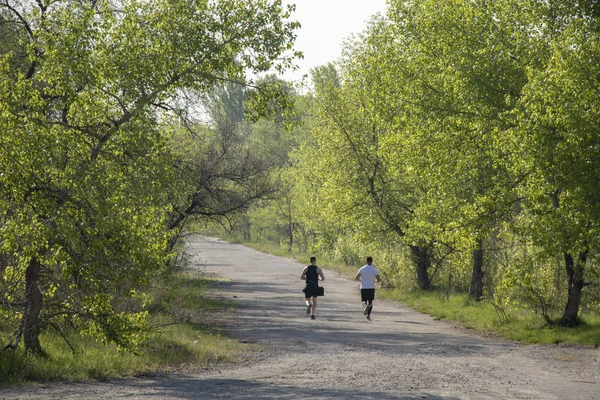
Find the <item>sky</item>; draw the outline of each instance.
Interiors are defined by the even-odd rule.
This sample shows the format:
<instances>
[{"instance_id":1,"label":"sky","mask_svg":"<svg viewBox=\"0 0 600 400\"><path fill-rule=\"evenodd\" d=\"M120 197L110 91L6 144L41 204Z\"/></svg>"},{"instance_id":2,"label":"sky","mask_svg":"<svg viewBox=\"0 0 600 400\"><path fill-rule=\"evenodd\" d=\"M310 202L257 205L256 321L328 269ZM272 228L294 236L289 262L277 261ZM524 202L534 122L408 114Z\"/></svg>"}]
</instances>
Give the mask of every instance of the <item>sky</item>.
<instances>
[{"instance_id":1,"label":"sky","mask_svg":"<svg viewBox=\"0 0 600 400\"><path fill-rule=\"evenodd\" d=\"M301 26L297 31L296 50L304 52L304 59L297 60L296 64L300 67L297 71L285 73L283 77L288 80L300 80L303 74L308 74L310 69L336 60L341 55L341 46L344 40L354 34L362 32L366 27L370 17L378 12L384 14L386 7L386 0L284 0L284 4L296 4L296 10L289 19L300 22Z\"/></svg>"}]
</instances>

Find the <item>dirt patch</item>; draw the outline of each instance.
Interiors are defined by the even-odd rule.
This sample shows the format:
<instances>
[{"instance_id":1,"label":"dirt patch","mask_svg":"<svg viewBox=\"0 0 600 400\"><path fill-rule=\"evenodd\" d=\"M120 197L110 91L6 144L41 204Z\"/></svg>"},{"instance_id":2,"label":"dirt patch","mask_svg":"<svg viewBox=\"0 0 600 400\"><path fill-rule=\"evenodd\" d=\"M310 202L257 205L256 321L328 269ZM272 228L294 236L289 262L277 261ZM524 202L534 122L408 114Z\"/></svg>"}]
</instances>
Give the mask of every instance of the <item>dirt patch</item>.
<instances>
[{"instance_id":1,"label":"dirt patch","mask_svg":"<svg viewBox=\"0 0 600 400\"><path fill-rule=\"evenodd\" d=\"M209 238L191 237L188 246L195 269L228 278L229 282L221 285L220 295L240 303L235 313L224 315L227 330L242 341L257 342L265 350L233 367L192 374L177 374L100 383L55 385L15 390L0 391L0 399L62 398L69 399L256 399L591 399L600 399L600 350L574 346L550 346L522 345L496 339L484 338L408 309L394 302L376 300L371 323L362 314L358 284L326 269L325 297L319 299L316 321L308 319L302 298L300 275L303 264Z\"/></svg>"}]
</instances>

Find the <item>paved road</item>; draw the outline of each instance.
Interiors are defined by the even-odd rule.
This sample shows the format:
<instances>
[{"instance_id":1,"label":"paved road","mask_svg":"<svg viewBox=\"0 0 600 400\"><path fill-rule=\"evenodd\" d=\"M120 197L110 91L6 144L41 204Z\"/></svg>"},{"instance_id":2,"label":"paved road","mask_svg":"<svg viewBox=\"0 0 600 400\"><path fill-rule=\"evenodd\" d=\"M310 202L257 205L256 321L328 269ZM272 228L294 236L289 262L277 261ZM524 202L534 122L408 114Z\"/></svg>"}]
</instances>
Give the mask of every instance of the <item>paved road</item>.
<instances>
[{"instance_id":1,"label":"paved road","mask_svg":"<svg viewBox=\"0 0 600 400\"><path fill-rule=\"evenodd\" d=\"M263 344L265 350L254 360L232 368L196 375L171 375L94 384L56 385L43 388L0 392L0 399L35 398L90 399L353 399L569 399L575 400L600 399L600 350L570 346L526 346L498 340L485 339L462 331L449 324L409 310L394 302L376 301L372 322L366 321L362 313L357 283L326 270L326 296L318 301L317 320L311 321L306 314L301 291L302 283L299 279L303 264L262 253L240 246L198 236L190 238L188 246L193 268L228 278L230 282L222 286L221 296L239 301L240 307L226 323L231 333L242 340Z\"/></svg>"}]
</instances>

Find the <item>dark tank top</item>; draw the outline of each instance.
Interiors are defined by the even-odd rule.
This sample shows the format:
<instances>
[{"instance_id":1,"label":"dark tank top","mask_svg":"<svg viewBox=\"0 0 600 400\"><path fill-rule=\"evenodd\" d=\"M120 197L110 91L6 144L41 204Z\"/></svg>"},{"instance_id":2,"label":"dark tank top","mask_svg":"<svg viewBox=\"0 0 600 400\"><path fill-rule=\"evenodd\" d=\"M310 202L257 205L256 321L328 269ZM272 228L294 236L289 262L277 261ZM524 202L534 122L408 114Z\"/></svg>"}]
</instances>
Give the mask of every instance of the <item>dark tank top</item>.
<instances>
[{"instance_id":1,"label":"dark tank top","mask_svg":"<svg viewBox=\"0 0 600 400\"><path fill-rule=\"evenodd\" d=\"M307 265L306 279L306 283L309 284L317 284L318 282L318 278L319 276L317 270L318 267L314 265L309 265L308 267Z\"/></svg>"}]
</instances>

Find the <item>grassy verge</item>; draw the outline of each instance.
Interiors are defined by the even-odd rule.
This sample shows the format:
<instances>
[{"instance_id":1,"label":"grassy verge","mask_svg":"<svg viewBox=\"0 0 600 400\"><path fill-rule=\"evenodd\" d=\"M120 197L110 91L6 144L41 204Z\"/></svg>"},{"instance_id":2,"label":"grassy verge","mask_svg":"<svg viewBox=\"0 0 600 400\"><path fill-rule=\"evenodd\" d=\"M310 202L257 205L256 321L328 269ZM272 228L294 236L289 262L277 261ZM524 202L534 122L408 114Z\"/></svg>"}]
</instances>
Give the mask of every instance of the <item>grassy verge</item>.
<instances>
[{"instance_id":1,"label":"grassy verge","mask_svg":"<svg viewBox=\"0 0 600 400\"><path fill-rule=\"evenodd\" d=\"M400 301L412 308L429 315L439 320L445 320L460 323L464 329L471 329L478 332L525 343L552 344L564 343L596 347L600 346L600 317L596 315L582 315L582 324L573 328L567 328L547 325L542 317L531 311L523 310L513 310L505 311L509 321L504 321L490 303L468 301L467 295L459 294L453 294L449 297L435 290L431 291L406 293L395 289L378 290L378 297Z\"/></svg>"},{"instance_id":2,"label":"grassy verge","mask_svg":"<svg viewBox=\"0 0 600 400\"><path fill-rule=\"evenodd\" d=\"M224 335L218 327L217 315L232 308L234 303L214 299L210 291L219 281L197 274L179 274L171 284L160 289L157 302L152 305L150 323L154 328L149 340L140 350L140 354L120 353L112 346L105 346L92 338L73 333L67 335L75 351L73 352L64 339L57 335L48 333L41 335L40 339L46 354L44 358L25 354L21 348L14 353L7 351L0 353L0 387L27 384L35 382L101 380L184 370L202 370L218 364L236 361L249 352L257 349L255 345L241 343Z\"/></svg>"}]
</instances>

